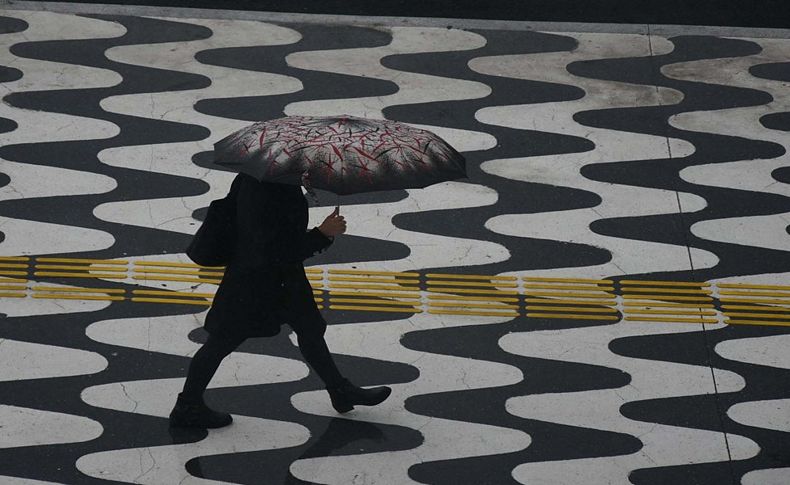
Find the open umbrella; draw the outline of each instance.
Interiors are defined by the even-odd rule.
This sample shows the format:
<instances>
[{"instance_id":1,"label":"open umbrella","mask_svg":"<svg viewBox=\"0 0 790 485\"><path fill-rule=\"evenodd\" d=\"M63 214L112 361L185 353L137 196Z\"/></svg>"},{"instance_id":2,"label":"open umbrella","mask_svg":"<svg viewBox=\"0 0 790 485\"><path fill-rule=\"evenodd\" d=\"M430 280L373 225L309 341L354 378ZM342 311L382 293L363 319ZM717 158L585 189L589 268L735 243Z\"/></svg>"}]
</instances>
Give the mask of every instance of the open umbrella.
<instances>
[{"instance_id":1,"label":"open umbrella","mask_svg":"<svg viewBox=\"0 0 790 485\"><path fill-rule=\"evenodd\" d=\"M277 119L255 123L226 137L215 144L215 162L253 176L262 181L300 185L305 177L313 187L333 192L340 195L372 191L426 187L435 183L466 177L464 157L434 133L389 120L377 120L348 116L319 117L301 116L290 116Z\"/></svg>"}]
</instances>

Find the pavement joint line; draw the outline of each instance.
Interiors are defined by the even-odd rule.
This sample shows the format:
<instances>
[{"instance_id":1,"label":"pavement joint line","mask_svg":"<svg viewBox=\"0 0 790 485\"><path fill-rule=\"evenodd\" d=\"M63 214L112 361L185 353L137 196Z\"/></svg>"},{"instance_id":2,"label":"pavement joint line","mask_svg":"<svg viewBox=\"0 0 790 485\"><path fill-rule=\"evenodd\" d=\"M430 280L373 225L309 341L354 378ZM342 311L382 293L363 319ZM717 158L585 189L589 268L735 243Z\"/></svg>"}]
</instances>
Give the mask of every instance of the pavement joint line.
<instances>
[{"instance_id":1,"label":"pavement joint line","mask_svg":"<svg viewBox=\"0 0 790 485\"><path fill-rule=\"evenodd\" d=\"M0 0L0 8L11 10L37 10L73 14L106 14L179 18L243 20L282 23L314 23L326 25L357 25L373 27L422 27L516 31L533 31L550 32L631 34L672 36L677 35L701 35L755 38L790 38L790 29L739 27L718 27L714 26L608 23L554 22L475 19L347 15L249 11L241 10L102 4L48 2L40 1Z\"/></svg>"}]
</instances>

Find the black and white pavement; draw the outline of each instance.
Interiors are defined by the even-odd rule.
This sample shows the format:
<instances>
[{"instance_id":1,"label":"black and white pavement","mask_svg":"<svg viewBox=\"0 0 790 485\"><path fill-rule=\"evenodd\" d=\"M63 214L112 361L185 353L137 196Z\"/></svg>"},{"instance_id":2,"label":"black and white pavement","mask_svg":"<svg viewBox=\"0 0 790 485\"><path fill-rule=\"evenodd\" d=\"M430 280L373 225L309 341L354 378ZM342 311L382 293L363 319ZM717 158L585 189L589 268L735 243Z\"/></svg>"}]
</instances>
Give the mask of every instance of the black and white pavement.
<instances>
[{"instance_id":1,"label":"black and white pavement","mask_svg":"<svg viewBox=\"0 0 790 485\"><path fill-rule=\"evenodd\" d=\"M163 8L12 2L0 12L0 258L0 376L0 484L58 483L433 484L702 484L787 485L790 481L790 321L790 194L790 31L649 25L541 24L502 21L376 18ZM316 376L303 364L288 334L250 341L223 363L206 400L234 414L234 425L217 431L174 432L166 419L202 334L205 306L91 298L36 298L41 288L103 287L109 296L141 291L210 293L213 284L124 278L83 280L29 271L22 284L12 270L25 258L44 269L46 257L144 264L188 261L182 253L210 201L225 194L233 175L210 165L212 143L252 121L286 115L337 113L397 120L436 131L468 157L470 179L426 188L340 198L350 232L309 264L317 271L346 270L516 277L523 293L527 281L638 281L698 282L716 290L715 322L621 319L627 298L618 293L614 320L465 314L365 312L327 309L328 342L342 368L360 385L390 385L394 395L380 406L337 416ZM745 288L766 292L753 304L770 312L756 325L729 324L721 315L727 292ZM310 218L319 222L339 200L323 193Z\"/></svg>"}]
</instances>

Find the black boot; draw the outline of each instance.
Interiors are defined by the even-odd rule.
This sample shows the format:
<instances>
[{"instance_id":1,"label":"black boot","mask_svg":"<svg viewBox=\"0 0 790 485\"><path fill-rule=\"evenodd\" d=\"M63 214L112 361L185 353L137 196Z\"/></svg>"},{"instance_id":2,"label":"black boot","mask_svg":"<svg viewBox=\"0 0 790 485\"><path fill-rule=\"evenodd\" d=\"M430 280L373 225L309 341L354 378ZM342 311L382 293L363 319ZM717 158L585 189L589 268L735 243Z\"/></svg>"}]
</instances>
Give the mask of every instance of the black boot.
<instances>
[{"instance_id":1,"label":"black boot","mask_svg":"<svg viewBox=\"0 0 790 485\"><path fill-rule=\"evenodd\" d=\"M373 406L379 404L389 397L391 393L391 388L384 386L365 389L356 386L350 383L347 379L343 379L342 383L338 386L326 389L329 393L333 408L339 413L344 413L353 409L355 405Z\"/></svg>"},{"instance_id":2,"label":"black boot","mask_svg":"<svg viewBox=\"0 0 790 485\"><path fill-rule=\"evenodd\" d=\"M180 392L177 402L170 415L170 426L175 427L214 428L219 428L232 424L232 418L230 414L218 412L211 409L201 400L196 402L191 402L185 399Z\"/></svg>"}]
</instances>

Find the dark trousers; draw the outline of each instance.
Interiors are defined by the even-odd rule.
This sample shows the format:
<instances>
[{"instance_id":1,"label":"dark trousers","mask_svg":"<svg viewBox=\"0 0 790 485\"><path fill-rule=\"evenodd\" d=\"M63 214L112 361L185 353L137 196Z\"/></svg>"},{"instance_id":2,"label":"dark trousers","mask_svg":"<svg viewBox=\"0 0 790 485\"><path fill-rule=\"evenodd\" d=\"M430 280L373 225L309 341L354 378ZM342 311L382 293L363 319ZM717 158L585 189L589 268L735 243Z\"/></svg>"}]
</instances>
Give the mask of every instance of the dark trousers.
<instances>
[{"instance_id":1,"label":"dark trousers","mask_svg":"<svg viewBox=\"0 0 790 485\"><path fill-rule=\"evenodd\" d=\"M219 334L209 334L209 338L193 357L189 367L188 374L182 395L188 401L200 401L205 390L223 359L237 348L245 341L246 337L231 336ZM318 318L300 319L289 324L297 334L299 349L304 359L322 380L327 388L332 388L341 385L343 379L325 342L324 335L326 328L326 323L319 313Z\"/></svg>"}]
</instances>

